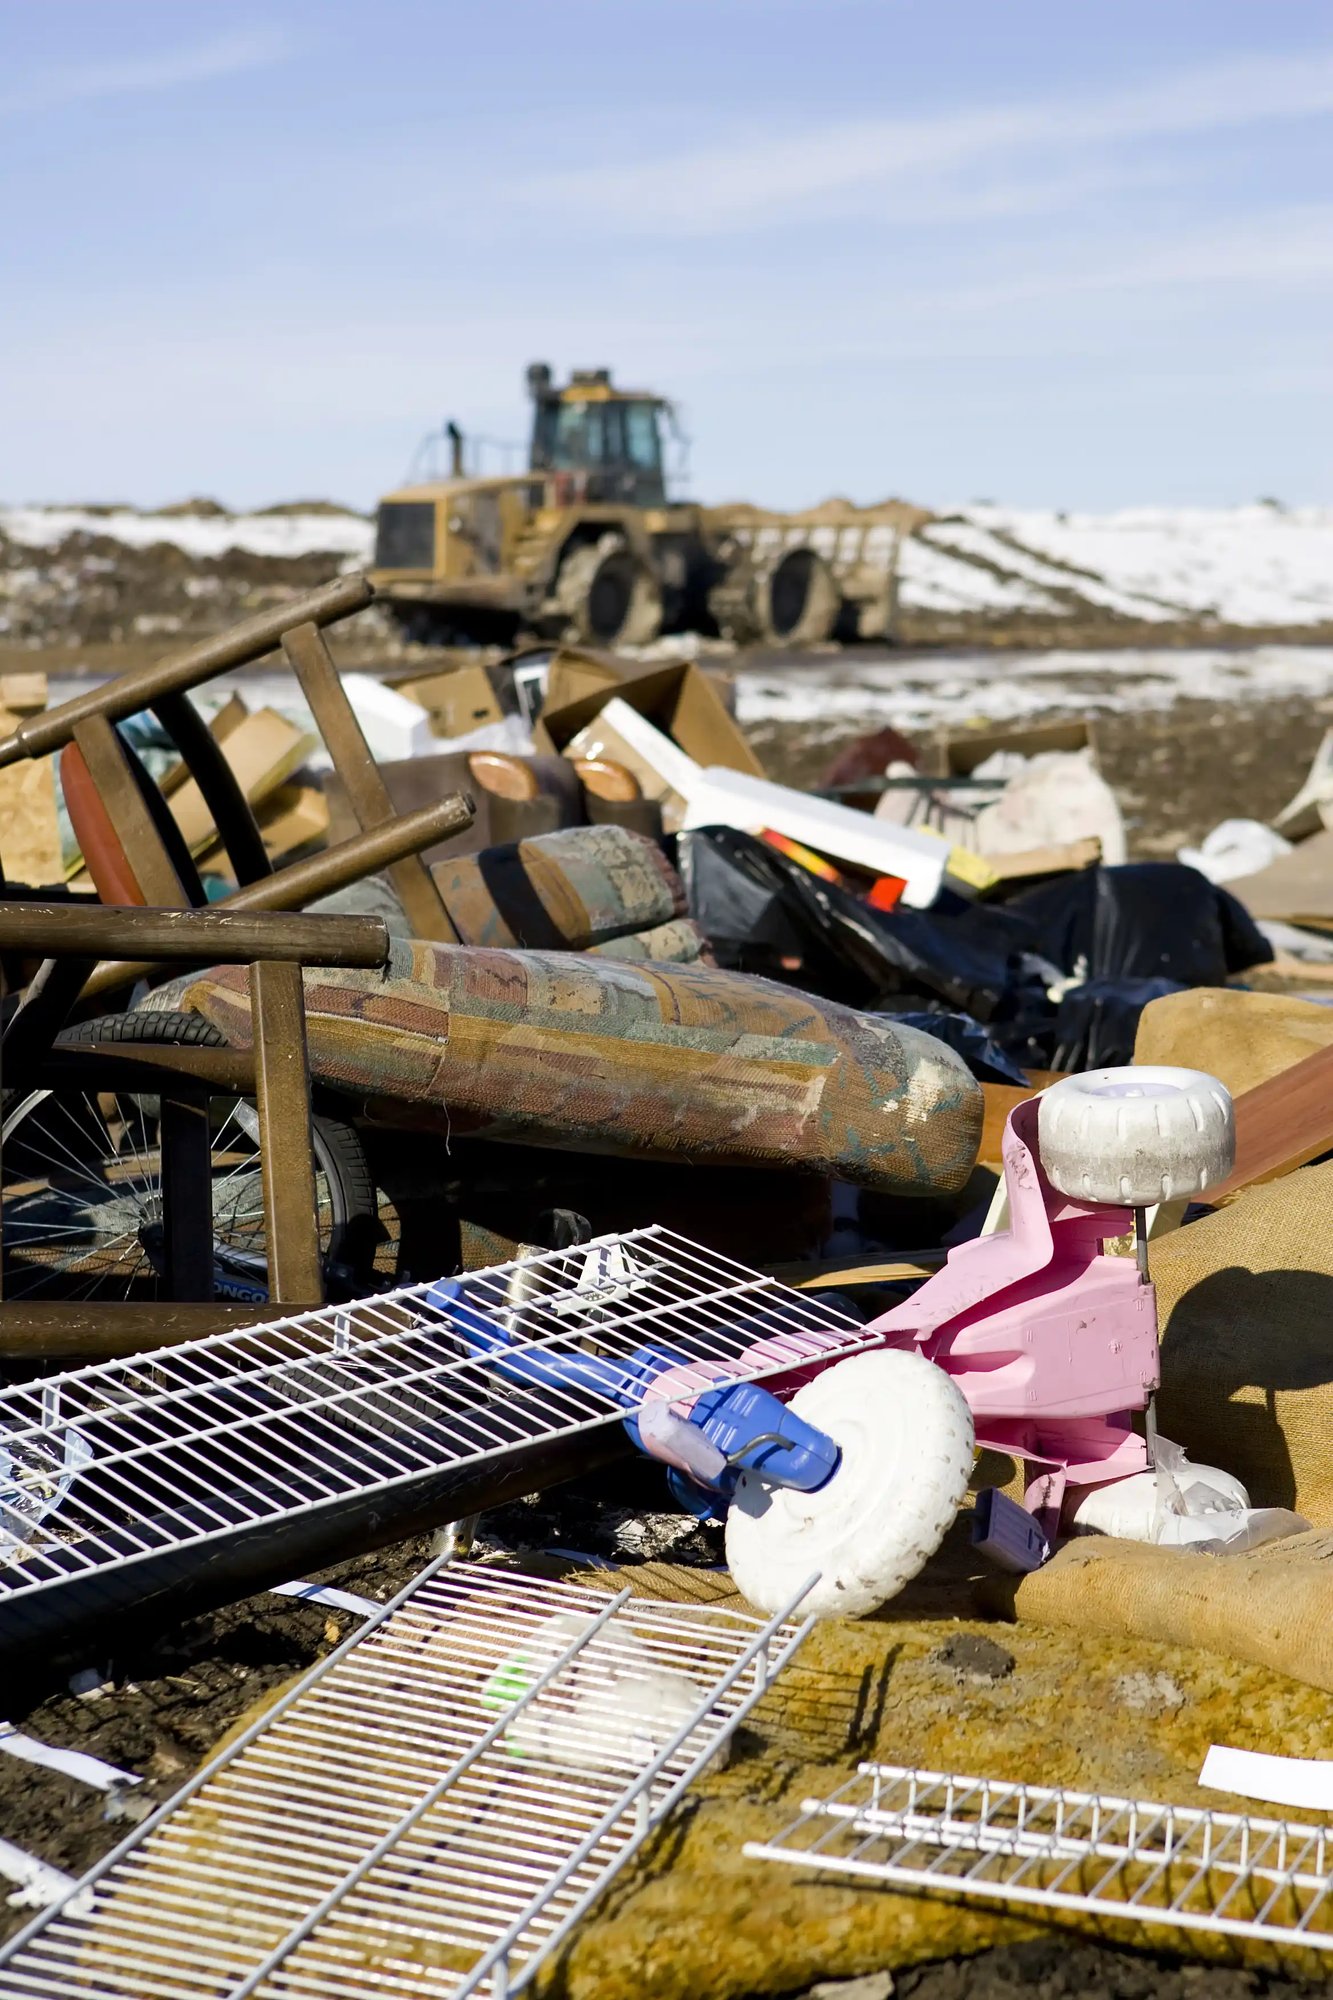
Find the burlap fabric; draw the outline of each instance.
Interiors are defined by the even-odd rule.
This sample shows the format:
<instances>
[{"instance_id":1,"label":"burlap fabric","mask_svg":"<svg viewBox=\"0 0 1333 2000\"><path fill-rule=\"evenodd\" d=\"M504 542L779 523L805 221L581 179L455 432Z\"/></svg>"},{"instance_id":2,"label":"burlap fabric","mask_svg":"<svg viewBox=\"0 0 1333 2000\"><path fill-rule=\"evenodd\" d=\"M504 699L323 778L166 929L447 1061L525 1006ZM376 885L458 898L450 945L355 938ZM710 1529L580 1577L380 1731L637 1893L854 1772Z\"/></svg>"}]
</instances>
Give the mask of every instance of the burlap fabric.
<instances>
[{"instance_id":1,"label":"burlap fabric","mask_svg":"<svg viewBox=\"0 0 1333 2000\"><path fill-rule=\"evenodd\" d=\"M1333 1042L1333 1008L1282 995L1239 991L1223 988L1197 988L1151 1000L1139 1018L1133 1058L1137 1064L1176 1065L1202 1070L1219 1077L1237 1097Z\"/></svg>"},{"instance_id":2,"label":"burlap fabric","mask_svg":"<svg viewBox=\"0 0 1333 2000\"><path fill-rule=\"evenodd\" d=\"M359 1095L434 1107L452 1132L599 1153L774 1166L847 1178L866 1186L906 1194L958 1189L971 1172L980 1135L983 1095L960 1058L928 1035L757 979L708 967L624 963L589 955L489 950L415 942L397 948L393 974L307 972L305 986L311 1069L316 1079ZM251 1042L248 972L239 967L212 969L187 985L179 1004L206 1015L235 1046Z\"/></svg>"},{"instance_id":3,"label":"burlap fabric","mask_svg":"<svg viewBox=\"0 0 1333 2000\"><path fill-rule=\"evenodd\" d=\"M1160 1427L1199 1460L1219 1464L1244 1480L1256 1504L1292 1507L1320 1527L1333 1526L1333 1167L1331 1162L1246 1191L1235 1203L1152 1244L1151 1262L1162 1332L1162 1386L1158 1401Z\"/></svg>"},{"instance_id":4,"label":"burlap fabric","mask_svg":"<svg viewBox=\"0 0 1333 2000\"><path fill-rule=\"evenodd\" d=\"M1243 1554L1220 1556L1093 1537L1072 1540L1044 1567L1016 1583L1010 1580L983 1585L983 1596L992 1606L1007 1602L1015 1616L1041 1624L1074 1627L1084 1635L1129 1636L1201 1648L1250 1664L1270 1668L1333 1693L1333 1533L1314 1531Z\"/></svg>"}]
</instances>

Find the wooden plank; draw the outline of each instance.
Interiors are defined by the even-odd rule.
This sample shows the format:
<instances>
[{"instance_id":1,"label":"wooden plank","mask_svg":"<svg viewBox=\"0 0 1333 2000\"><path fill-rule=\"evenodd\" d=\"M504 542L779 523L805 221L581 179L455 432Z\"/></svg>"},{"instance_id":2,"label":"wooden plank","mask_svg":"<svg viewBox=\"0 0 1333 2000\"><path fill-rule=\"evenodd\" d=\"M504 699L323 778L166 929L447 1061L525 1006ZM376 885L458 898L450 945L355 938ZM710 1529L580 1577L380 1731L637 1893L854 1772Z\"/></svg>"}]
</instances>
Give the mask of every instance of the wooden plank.
<instances>
[{"instance_id":1,"label":"wooden plank","mask_svg":"<svg viewBox=\"0 0 1333 2000\"><path fill-rule=\"evenodd\" d=\"M1233 1172L1204 1198L1212 1207L1229 1202L1246 1187L1278 1178L1333 1149L1333 1045L1315 1052L1235 1099L1236 1155Z\"/></svg>"},{"instance_id":2,"label":"wooden plank","mask_svg":"<svg viewBox=\"0 0 1333 2000\"><path fill-rule=\"evenodd\" d=\"M1026 1101L1059 1079L1063 1072L1029 1071L1029 1085L1021 1086L983 1082L984 1117L982 1134L978 1152L978 1164L996 1166L1001 1163L1003 1134L1010 1113L1016 1105Z\"/></svg>"},{"instance_id":3,"label":"wooden plank","mask_svg":"<svg viewBox=\"0 0 1333 2000\"><path fill-rule=\"evenodd\" d=\"M250 976L257 1097L270 1298L276 1305L323 1296L318 1235L307 1052L300 966L293 963L269 962L251 965Z\"/></svg>"},{"instance_id":4,"label":"wooden plank","mask_svg":"<svg viewBox=\"0 0 1333 2000\"><path fill-rule=\"evenodd\" d=\"M394 817L393 803L318 626L309 622L283 634L283 650L301 686L344 789L352 814L364 832ZM460 941L431 873L417 854L392 863L387 872L416 936L446 942Z\"/></svg>"},{"instance_id":5,"label":"wooden plank","mask_svg":"<svg viewBox=\"0 0 1333 2000\"><path fill-rule=\"evenodd\" d=\"M986 864L999 882L1007 883L1018 879L1051 874L1082 871L1099 864L1102 857L1101 840L1094 835L1062 845L1051 845L1009 854L991 854L984 857Z\"/></svg>"}]
</instances>

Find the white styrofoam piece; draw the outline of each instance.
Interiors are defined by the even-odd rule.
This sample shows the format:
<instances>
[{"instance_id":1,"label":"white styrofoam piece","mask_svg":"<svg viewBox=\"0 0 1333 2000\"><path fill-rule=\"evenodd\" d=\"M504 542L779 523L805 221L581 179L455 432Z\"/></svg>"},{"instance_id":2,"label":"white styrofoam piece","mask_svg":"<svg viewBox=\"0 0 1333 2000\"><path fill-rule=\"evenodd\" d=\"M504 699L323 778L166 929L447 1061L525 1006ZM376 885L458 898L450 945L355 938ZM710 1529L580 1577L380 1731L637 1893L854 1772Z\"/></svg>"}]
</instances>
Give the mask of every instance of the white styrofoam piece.
<instances>
[{"instance_id":1,"label":"white styrofoam piece","mask_svg":"<svg viewBox=\"0 0 1333 2000\"><path fill-rule=\"evenodd\" d=\"M1328 1812L1333 1811L1333 1761L1260 1753L1214 1744L1208 1749L1198 1782L1202 1786L1292 1807Z\"/></svg>"},{"instance_id":2,"label":"white styrofoam piece","mask_svg":"<svg viewBox=\"0 0 1333 2000\"><path fill-rule=\"evenodd\" d=\"M919 908L931 904L939 892L950 859L950 844L937 834L877 821L873 816L725 766L701 766L666 735L618 696L599 711L609 729L614 729L685 801L684 830L719 824L756 834L768 829L825 854L882 875L894 875L906 880L903 903Z\"/></svg>"},{"instance_id":3,"label":"white styrofoam piece","mask_svg":"<svg viewBox=\"0 0 1333 2000\"><path fill-rule=\"evenodd\" d=\"M929 907L940 891L952 852L949 843L937 834L880 821L871 815L724 767L712 766L703 769L700 782L688 790L685 829L723 823L754 834L768 829L833 858L882 875L898 876L906 882L902 902L909 907Z\"/></svg>"},{"instance_id":4,"label":"white styrofoam piece","mask_svg":"<svg viewBox=\"0 0 1333 2000\"><path fill-rule=\"evenodd\" d=\"M703 777L702 767L666 734L619 696L604 704L598 717L655 770L670 790L686 798Z\"/></svg>"},{"instance_id":5,"label":"white styrofoam piece","mask_svg":"<svg viewBox=\"0 0 1333 2000\"><path fill-rule=\"evenodd\" d=\"M429 713L422 705L371 676L357 673L346 673L341 676L344 690L361 726L372 754L377 760L388 761L432 754L439 747L432 731Z\"/></svg>"},{"instance_id":6,"label":"white styrofoam piece","mask_svg":"<svg viewBox=\"0 0 1333 2000\"><path fill-rule=\"evenodd\" d=\"M491 751L520 756L531 754L535 748L529 726L519 714L509 714L449 738L431 737L426 754L440 754Z\"/></svg>"}]
</instances>

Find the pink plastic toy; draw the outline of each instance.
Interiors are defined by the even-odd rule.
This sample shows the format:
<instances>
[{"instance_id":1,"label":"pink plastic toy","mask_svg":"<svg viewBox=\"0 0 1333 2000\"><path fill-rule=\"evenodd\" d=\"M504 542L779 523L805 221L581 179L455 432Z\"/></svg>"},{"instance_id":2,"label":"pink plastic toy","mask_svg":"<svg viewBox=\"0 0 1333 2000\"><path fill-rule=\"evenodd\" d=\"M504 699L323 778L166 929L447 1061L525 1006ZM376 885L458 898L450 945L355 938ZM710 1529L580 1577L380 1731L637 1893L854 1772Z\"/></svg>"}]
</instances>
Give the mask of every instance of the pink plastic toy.
<instances>
[{"instance_id":1,"label":"pink plastic toy","mask_svg":"<svg viewBox=\"0 0 1333 2000\"><path fill-rule=\"evenodd\" d=\"M855 1612L891 1596L937 1548L970 1481L973 1441L1024 1461L1027 1514L993 1491L980 1508L996 1558L1016 1568L1036 1566L1059 1531L1066 1491L1106 1485L1153 1469L1155 1442L1153 1403L1160 1368L1155 1294L1147 1274L1145 1209L1158 1200L1197 1193L1228 1169L1234 1143L1230 1099L1217 1080L1186 1071L1116 1070L1076 1077L1011 1112L1001 1147L1010 1227L959 1246L907 1302L868 1325L883 1345L871 1355L820 1362L820 1335L803 1335L812 1359L768 1384L811 1424L824 1427L843 1451L838 1474L816 1493L766 1490L758 1474L742 1478L727 1521L728 1561L746 1595L759 1602L800 1567L832 1569L822 1608ZM887 1354L934 1363L928 1375L871 1368ZM1138 1257L1106 1254L1104 1245L1135 1230ZM757 1345L754 1358L790 1356L786 1341ZM1054 1186L1049 1168L1087 1194L1080 1199ZM915 1520L904 1496L923 1494ZM908 1513L891 1536L885 1520Z\"/></svg>"}]
</instances>

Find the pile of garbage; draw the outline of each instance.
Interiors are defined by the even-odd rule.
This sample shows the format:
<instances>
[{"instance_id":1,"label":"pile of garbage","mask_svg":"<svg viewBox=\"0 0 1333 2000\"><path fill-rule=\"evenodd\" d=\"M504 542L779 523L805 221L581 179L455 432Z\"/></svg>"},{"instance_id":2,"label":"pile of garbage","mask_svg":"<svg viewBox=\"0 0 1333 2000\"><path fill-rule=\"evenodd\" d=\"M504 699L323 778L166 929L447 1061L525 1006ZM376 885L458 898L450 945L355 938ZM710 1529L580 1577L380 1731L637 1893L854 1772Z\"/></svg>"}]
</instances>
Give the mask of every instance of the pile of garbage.
<instances>
[{"instance_id":1,"label":"pile of garbage","mask_svg":"<svg viewBox=\"0 0 1333 2000\"><path fill-rule=\"evenodd\" d=\"M6 1035L32 1074L6 1077L5 1287L0 1330L0 1652L30 1696L15 1755L110 1791L136 1831L99 1842L86 1877L0 1841L0 1867L35 1913L0 1954L25 1992L112 1991L332 1991L354 1961L387 1993L506 1991L564 1945L571 1991L604 1991L662 1952L661 1993L761 1993L1012 1935L984 1911L951 1929L929 1899L846 1928L858 1876L1191 1933L1202 1949L1332 1948L1333 1856L1309 1821L1260 1821L1245 1800L1327 1811L1316 1696L1333 1690L1326 1191L1333 1150L1333 1017L1318 986L1322 915L1312 902L1267 903L1186 863L1133 863L1086 725L863 738L807 793L771 781L729 710L727 685L690 661L649 668L569 647L393 680L343 676L357 739L314 693L309 719L231 699L213 711L210 740L250 805L274 878L366 838L375 785L396 822L465 793L470 825L307 908L378 928L384 950L321 962L312 944L294 1002L309 1068L323 1299L294 1307L278 1288L272 1160L245 1147L273 1130L261 949L140 974L120 1013L87 1009L39 1059L30 1022L56 980L13 963ZM70 1674L113 1703L124 1639L275 1589L349 1614L304 1676L235 1730L181 1791L127 1805L139 1778L44 1737ZM113 1044L164 1047L213 1102L213 1292L185 1326L137 1175L154 1154L159 1218L184 1211L162 1100L136 1071L90 1068ZM138 789L201 904L240 897L216 782L181 756L179 717L126 712L118 720ZM114 783L89 811L98 739L78 723L53 825L69 908L146 865ZM694 1562L606 1570L585 1549L597 1515L652 1480L653 1509L690 1527ZM444 1535L435 1559L384 1603L308 1577L428 1530ZM487 1540L505 1505L573 1483L571 1548ZM636 1876L614 1912L595 1902L694 1783L701 1806L672 1865ZM42 768L62 724L14 689L0 784ZM794 1822L726 1751L741 1721L812 1793ZM787 1927L747 1927L768 1867L810 1862ZM1324 836L1326 746L1280 837ZM1081 1677L1087 1732L1054 1729L1052 1708Z\"/></svg>"}]
</instances>

